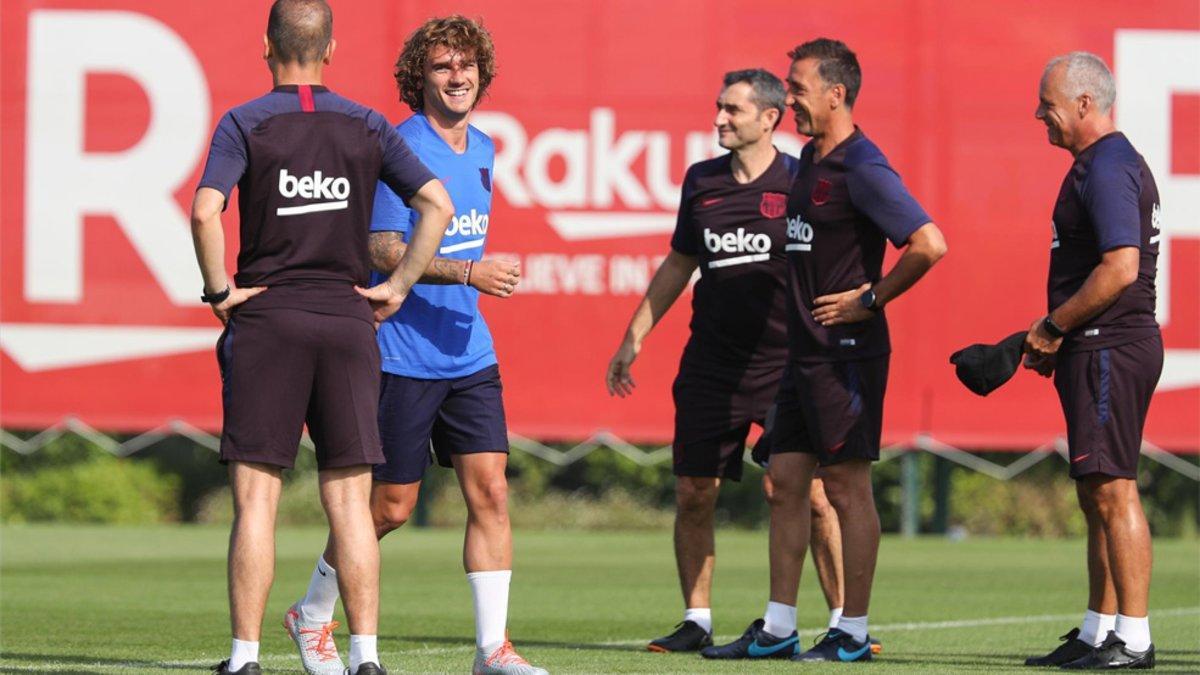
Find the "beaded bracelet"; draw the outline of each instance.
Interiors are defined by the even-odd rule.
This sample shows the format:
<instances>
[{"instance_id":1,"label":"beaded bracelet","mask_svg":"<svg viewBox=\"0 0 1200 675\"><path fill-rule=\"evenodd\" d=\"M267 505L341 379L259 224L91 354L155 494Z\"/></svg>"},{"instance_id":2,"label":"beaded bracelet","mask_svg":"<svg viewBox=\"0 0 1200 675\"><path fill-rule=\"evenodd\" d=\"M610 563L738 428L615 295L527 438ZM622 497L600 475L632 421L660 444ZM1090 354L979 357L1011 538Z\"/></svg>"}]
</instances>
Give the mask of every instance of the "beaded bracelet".
<instances>
[{"instance_id":1,"label":"beaded bracelet","mask_svg":"<svg viewBox=\"0 0 1200 675\"><path fill-rule=\"evenodd\" d=\"M463 280L463 285L470 285L470 280L471 273L473 266L473 260L466 260L465 265Z\"/></svg>"}]
</instances>

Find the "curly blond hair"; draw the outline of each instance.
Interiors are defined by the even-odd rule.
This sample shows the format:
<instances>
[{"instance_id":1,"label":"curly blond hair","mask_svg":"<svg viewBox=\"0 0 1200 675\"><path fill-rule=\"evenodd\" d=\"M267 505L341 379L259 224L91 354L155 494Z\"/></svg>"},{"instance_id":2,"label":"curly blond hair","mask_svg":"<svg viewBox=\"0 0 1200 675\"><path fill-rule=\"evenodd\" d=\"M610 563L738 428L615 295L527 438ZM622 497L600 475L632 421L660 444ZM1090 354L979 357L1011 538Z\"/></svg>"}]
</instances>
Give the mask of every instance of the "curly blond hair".
<instances>
[{"instance_id":1,"label":"curly blond hair","mask_svg":"<svg viewBox=\"0 0 1200 675\"><path fill-rule=\"evenodd\" d=\"M476 106L482 99L495 76L495 58L493 41L490 34L480 21L470 19L461 15L453 15L445 17L436 17L428 20L412 33L406 41L395 64L394 75L399 91L400 99L414 111L420 111L423 107L424 69L431 47L444 46L451 50L474 56L479 73L478 94L476 98Z\"/></svg>"}]
</instances>

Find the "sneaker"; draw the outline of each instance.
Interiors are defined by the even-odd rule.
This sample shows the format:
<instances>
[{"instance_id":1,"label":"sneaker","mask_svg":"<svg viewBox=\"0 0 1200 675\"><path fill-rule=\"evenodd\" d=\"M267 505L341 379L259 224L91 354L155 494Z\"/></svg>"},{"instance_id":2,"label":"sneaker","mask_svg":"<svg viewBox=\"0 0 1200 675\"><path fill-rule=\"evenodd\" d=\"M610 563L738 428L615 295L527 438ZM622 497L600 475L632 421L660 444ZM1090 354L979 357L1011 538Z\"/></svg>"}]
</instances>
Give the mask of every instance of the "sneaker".
<instances>
[{"instance_id":1,"label":"sneaker","mask_svg":"<svg viewBox=\"0 0 1200 675\"><path fill-rule=\"evenodd\" d=\"M342 675L387 675L387 670L380 665L373 662L363 662L354 673L351 673L349 668L345 668Z\"/></svg>"},{"instance_id":2,"label":"sneaker","mask_svg":"<svg viewBox=\"0 0 1200 675\"><path fill-rule=\"evenodd\" d=\"M511 642L506 640L503 644L489 655L478 649L476 655L472 671L473 675L549 675L547 670L533 666L516 652Z\"/></svg>"},{"instance_id":3,"label":"sneaker","mask_svg":"<svg viewBox=\"0 0 1200 675\"><path fill-rule=\"evenodd\" d=\"M1067 669L1153 669L1155 665L1155 650L1152 643L1146 651L1138 652L1128 649L1125 642L1118 637L1115 631L1110 631L1101 645L1093 649L1086 655L1076 660L1063 664L1060 668Z\"/></svg>"},{"instance_id":4,"label":"sneaker","mask_svg":"<svg viewBox=\"0 0 1200 675\"><path fill-rule=\"evenodd\" d=\"M676 625L676 630L670 635L652 640L647 647L648 651L661 653L698 651L712 645L712 634L706 631L696 622L688 620Z\"/></svg>"},{"instance_id":5,"label":"sneaker","mask_svg":"<svg viewBox=\"0 0 1200 675\"><path fill-rule=\"evenodd\" d=\"M1080 629L1076 627L1070 630L1067 634L1060 636L1061 644L1048 654L1038 657L1030 657L1025 660L1025 666L1042 667L1060 666L1088 655L1093 649L1092 645L1079 639Z\"/></svg>"},{"instance_id":6,"label":"sneaker","mask_svg":"<svg viewBox=\"0 0 1200 675\"><path fill-rule=\"evenodd\" d=\"M843 662L872 661L873 653L869 636L861 643L855 641L850 635L835 628L830 630L808 651L793 656L791 660L801 662Z\"/></svg>"},{"instance_id":7,"label":"sneaker","mask_svg":"<svg viewBox=\"0 0 1200 675\"><path fill-rule=\"evenodd\" d=\"M339 623L335 621L323 624L306 620L296 603L286 611L283 621L283 626L298 648L304 671L310 675L342 675L346 668L338 653L333 634Z\"/></svg>"},{"instance_id":8,"label":"sneaker","mask_svg":"<svg viewBox=\"0 0 1200 675\"><path fill-rule=\"evenodd\" d=\"M798 635L795 631L787 638L778 638L764 631L764 620L760 618L751 623L742 636L733 642L724 645L707 647L701 650L701 656L710 659L766 659L770 658L781 659L788 658L795 654L798 647Z\"/></svg>"},{"instance_id":9,"label":"sneaker","mask_svg":"<svg viewBox=\"0 0 1200 675\"><path fill-rule=\"evenodd\" d=\"M218 675L261 675L262 671L260 665L256 662L249 662L245 664L239 670L235 671L229 669L229 660L227 659L214 666L212 670Z\"/></svg>"}]
</instances>

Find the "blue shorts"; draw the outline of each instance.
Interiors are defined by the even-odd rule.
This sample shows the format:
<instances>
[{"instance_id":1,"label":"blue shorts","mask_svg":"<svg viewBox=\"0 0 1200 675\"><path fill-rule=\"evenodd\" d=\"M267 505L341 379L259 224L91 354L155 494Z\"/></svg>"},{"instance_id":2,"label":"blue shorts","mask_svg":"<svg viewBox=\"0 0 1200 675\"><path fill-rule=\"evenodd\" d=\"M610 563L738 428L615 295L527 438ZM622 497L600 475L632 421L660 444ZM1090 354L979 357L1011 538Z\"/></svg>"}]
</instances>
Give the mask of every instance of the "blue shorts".
<instances>
[{"instance_id":1,"label":"blue shorts","mask_svg":"<svg viewBox=\"0 0 1200 675\"><path fill-rule=\"evenodd\" d=\"M413 378L383 373L378 413L378 422L386 461L374 467L374 480L391 483L408 484L420 481L435 456L440 466L452 467L451 455L508 451L507 429L502 397L502 387L498 366L494 364L462 378L434 380Z\"/></svg>"}]
</instances>

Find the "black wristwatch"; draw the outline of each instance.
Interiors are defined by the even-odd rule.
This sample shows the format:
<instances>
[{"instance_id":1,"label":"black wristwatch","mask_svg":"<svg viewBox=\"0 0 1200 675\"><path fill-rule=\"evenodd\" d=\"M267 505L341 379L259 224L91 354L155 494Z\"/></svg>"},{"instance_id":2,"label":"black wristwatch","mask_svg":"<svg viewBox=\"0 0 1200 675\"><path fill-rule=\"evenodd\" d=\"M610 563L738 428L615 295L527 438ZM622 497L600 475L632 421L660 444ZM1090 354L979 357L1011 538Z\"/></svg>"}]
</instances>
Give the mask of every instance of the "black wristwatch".
<instances>
[{"instance_id":1,"label":"black wristwatch","mask_svg":"<svg viewBox=\"0 0 1200 675\"><path fill-rule=\"evenodd\" d=\"M231 292L231 288L228 284L222 291L212 294L204 293L201 297L202 302L210 304L218 304L226 300L229 296Z\"/></svg>"},{"instance_id":2,"label":"black wristwatch","mask_svg":"<svg viewBox=\"0 0 1200 675\"><path fill-rule=\"evenodd\" d=\"M1061 338L1065 336L1066 332L1053 321L1050 315L1047 315L1042 324L1044 330L1055 339Z\"/></svg>"},{"instance_id":3,"label":"black wristwatch","mask_svg":"<svg viewBox=\"0 0 1200 675\"><path fill-rule=\"evenodd\" d=\"M874 312L879 312L881 308L877 303L877 296L873 289L869 289L860 295L860 301L863 307L868 310Z\"/></svg>"}]
</instances>

